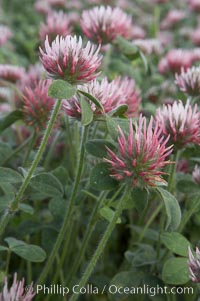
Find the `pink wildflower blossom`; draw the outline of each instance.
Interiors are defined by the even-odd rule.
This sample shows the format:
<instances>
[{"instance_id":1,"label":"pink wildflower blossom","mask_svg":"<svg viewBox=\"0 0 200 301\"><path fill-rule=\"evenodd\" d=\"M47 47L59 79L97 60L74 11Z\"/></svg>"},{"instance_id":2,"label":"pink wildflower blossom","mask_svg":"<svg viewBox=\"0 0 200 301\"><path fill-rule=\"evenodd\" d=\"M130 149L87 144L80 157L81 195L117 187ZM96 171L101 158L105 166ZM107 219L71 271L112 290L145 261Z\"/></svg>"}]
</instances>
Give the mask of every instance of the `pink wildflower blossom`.
<instances>
[{"instance_id":1,"label":"pink wildflower blossom","mask_svg":"<svg viewBox=\"0 0 200 301\"><path fill-rule=\"evenodd\" d=\"M169 51L165 57L160 60L158 67L160 73L165 74L170 71L174 73L176 73L174 72L180 73L181 69L187 70L188 68L192 66L193 62L197 60L198 59L194 56L194 52L193 50L177 49L173 49Z\"/></svg>"},{"instance_id":2,"label":"pink wildflower blossom","mask_svg":"<svg viewBox=\"0 0 200 301\"><path fill-rule=\"evenodd\" d=\"M141 49L145 54L149 55L153 53L157 55L161 54L163 52L163 48L161 42L157 39L138 39L134 41L133 41L135 45Z\"/></svg>"},{"instance_id":3,"label":"pink wildflower blossom","mask_svg":"<svg viewBox=\"0 0 200 301\"><path fill-rule=\"evenodd\" d=\"M50 46L49 44L48 37L46 38L45 43L45 50L40 49L42 63L47 72L49 76L56 79L60 78L65 80L72 84L80 84L88 82L92 80L97 77L99 73L96 73L96 71L99 67L101 62L101 57L97 55L99 54L100 46L97 48L88 41L85 48L83 48L82 41L81 37L77 38L76 36L66 36L65 38L57 36Z\"/></svg>"},{"instance_id":4,"label":"pink wildflower blossom","mask_svg":"<svg viewBox=\"0 0 200 301\"><path fill-rule=\"evenodd\" d=\"M172 9L174 10L170 11L161 23L161 25L160 26L162 30L168 29L172 27L178 23L186 17L186 12L182 10Z\"/></svg>"},{"instance_id":5,"label":"pink wildflower blossom","mask_svg":"<svg viewBox=\"0 0 200 301\"><path fill-rule=\"evenodd\" d=\"M7 278L5 278L4 285L2 292L0 294L0 301L32 301L35 294L33 291L33 285L31 284L28 290L25 290L25 282L24 277L21 281L17 281L17 273L14 274L14 279L11 287L8 290L8 282Z\"/></svg>"},{"instance_id":6,"label":"pink wildflower blossom","mask_svg":"<svg viewBox=\"0 0 200 301\"><path fill-rule=\"evenodd\" d=\"M128 107L126 114L129 118L137 115L141 99L139 90L136 89L135 85L135 81L126 77L121 79L120 77L110 82L105 77L101 82L101 83L95 80L86 85L80 86L79 89L88 93L98 99L101 104L103 108L105 113L108 113L115 109L121 105L127 105ZM81 109L80 100L78 96L76 96L71 99L64 102L63 103L64 108L67 114L73 117L80 119L81 115ZM91 107L95 115L101 115L102 111L96 107L94 103L90 102Z\"/></svg>"},{"instance_id":7,"label":"pink wildflower blossom","mask_svg":"<svg viewBox=\"0 0 200 301\"><path fill-rule=\"evenodd\" d=\"M195 29L190 35L191 38L194 45L199 46L200 46L200 27L199 27Z\"/></svg>"},{"instance_id":8,"label":"pink wildflower blossom","mask_svg":"<svg viewBox=\"0 0 200 301\"><path fill-rule=\"evenodd\" d=\"M176 149L181 149L189 143L200 144L200 113L196 104L193 108L190 104L189 99L184 107L183 103L179 100L174 102L173 105L163 105L163 107L157 109L156 116L156 120L162 130L162 134L167 137L170 135L170 143L173 143Z\"/></svg>"},{"instance_id":9,"label":"pink wildflower blossom","mask_svg":"<svg viewBox=\"0 0 200 301\"><path fill-rule=\"evenodd\" d=\"M132 27L130 34L130 38L134 40L137 39L144 39L146 35L146 34L145 30L141 27L137 25L134 24Z\"/></svg>"},{"instance_id":10,"label":"pink wildflower blossom","mask_svg":"<svg viewBox=\"0 0 200 301\"><path fill-rule=\"evenodd\" d=\"M24 76L25 70L24 68L12 65L8 65L5 64L1 65L0 66L0 80L2 79L11 82L16 82L22 78Z\"/></svg>"},{"instance_id":11,"label":"pink wildflower blossom","mask_svg":"<svg viewBox=\"0 0 200 301\"><path fill-rule=\"evenodd\" d=\"M81 26L84 33L89 39L96 43L102 44L106 44L112 42L118 35L127 38L131 35L132 25L132 20L130 16L129 16L119 8L113 8L109 6L105 7L101 6L99 7L95 7L89 10L83 11L81 19Z\"/></svg>"},{"instance_id":12,"label":"pink wildflower blossom","mask_svg":"<svg viewBox=\"0 0 200 301\"><path fill-rule=\"evenodd\" d=\"M157 182L165 183L161 176L164 172L160 171L163 167L171 162L165 159L172 153L172 146L166 147L169 137L165 138L162 136L162 132L157 122L153 125L154 121L152 117L147 127L147 123L146 118L140 115L139 121L134 123L135 129L134 131L132 123L130 120L130 129L129 134L123 133L122 129L119 126L118 149L116 153L108 148L108 157L103 160L111 165L110 171L111 171L110 175L118 181L126 181L135 186L138 184L142 186L155 186Z\"/></svg>"},{"instance_id":13,"label":"pink wildflower blossom","mask_svg":"<svg viewBox=\"0 0 200 301\"><path fill-rule=\"evenodd\" d=\"M188 265L190 273L190 277L193 282L200 283L200 252L198 248L196 248L196 259L194 256L191 251L190 246L188 250L189 252L189 256Z\"/></svg>"},{"instance_id":14,"label":"pink wildflower blossom","mask_svg":"<svg viewBox=\"0 0 200 301\"><path fill-rule=\"evenodd\" d=\"M200 169L198 165L195 165L195 167L192 174L194 181L198 184L200 184Z\"/></svg>"},{"instance_id":15,"label":"pink wildflower blossom","mask_svg":"<svg viewBox=\"0 0 200 301\"><path fill-rule=\"evenodd\" d=\"M200 0L189 0L189 5L190 9L196 12L200 12Z\"/></svg>"},{"instance_id":16,"label":"pink wildflower blossom","mask_svg":"<svg viewBox=\"0 0 200 301\"><path fill-rule=\"evenodd\" d=\"M49 40L50 41L51 41L55 39L57 35L64 37L70 34L71 32L71 28L68 15L61 11L57 12L53 11L51 12L49 12L46 19L46 23L43 23L41 26L39 36L40 34L40 40L43 42L48 34Z\"/></svg>"},{"instance_id":17,"label":"pink wildflower blossom","mask_svg":"<svg viewBox=\"0 0 200 301\"><path fill-rule=\"evenodd\" d=\"M44 15L48 14L51 10L51 6L44 0L37 0L34 5L34 9L39 13L43 15Z\"/></svg>"},{"instance_id":18,"label":"pink wildflower blossom","mask_svg":"<svg viewBox=\"0 0 200 301\"><path fill-rule=\"evenodd\" d=\"M177 162L176 171L176 172L187 173L189 172L189 161L185 159L181 159Z\"/></svg>"},{"instance_id":19,"label":"pink wildflower blossom","mask_svg":"<svg viewBox=\"0 0 200 301\"><path fill-rule=\"evenodd\" d=\"M176 78L175 82L176 84L180 89L182 91L187 94L192 96L196 96L200 95L200 67L194 67L187 69L187 71L182 70L180 74L175 74L175 78Z\"/></svg>"},{"instance_id":20,"label":"pink wildflower blossom","mask_svg":"<svg viewBox=\"0 0 200 301\"><path fill-rule=\"evenodd\" d=\"M3 46L13 35L9 27L8 27L4 25L0 25L0 46Z\"/></svg>"},{"instance_id":21,"label":"pink wildflower blossom","mask_svg":"<svg viewBox=\"0 0 200 301\"><path fill-rule=\"evenodd\" d=\"M47 2L50 6L55 7L64 8L66 3L65 4L65 0L47 0Z\"/></svg>"},{"instance_id":22,"label":"pink wildflower blossom","mask_svg":"<svg viewBox=\"0 0 200 301\"><path fill-rule=\"evenodd\" d=\"M24 91L22 103L21 105L22 107L21 109L23 113L24 120L28 125L33 126L39 131L40 130L44 128L45 128L50 112L52 109L55 102L56 101L52 98L48 96L48 88L52 81L51 80L47 80L45 81L41 81L34 87L33 88L29 87L25 88L25 93Z\"/></svg>"}]
</instances>

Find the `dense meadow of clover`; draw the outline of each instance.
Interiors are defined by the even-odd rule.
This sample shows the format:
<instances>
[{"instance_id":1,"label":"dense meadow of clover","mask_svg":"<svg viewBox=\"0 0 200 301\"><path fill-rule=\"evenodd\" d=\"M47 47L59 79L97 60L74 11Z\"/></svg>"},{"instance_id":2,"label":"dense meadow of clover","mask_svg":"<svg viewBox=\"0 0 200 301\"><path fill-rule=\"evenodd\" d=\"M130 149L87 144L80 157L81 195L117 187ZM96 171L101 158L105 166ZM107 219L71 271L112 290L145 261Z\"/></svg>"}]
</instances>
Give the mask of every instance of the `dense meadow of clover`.
<instances>
[{"instance_id":1,"label":"dense meadow of clover","mask_svg":"<svg viewBox=\"0 0 200 301\"><path fill-rule=\"evenodd\" d=\"M200 67L200 0L98 0L2 0L0 10L0 301L63 301L108 301L198 301L200 296Z\"/></svg>"}]
</instances>

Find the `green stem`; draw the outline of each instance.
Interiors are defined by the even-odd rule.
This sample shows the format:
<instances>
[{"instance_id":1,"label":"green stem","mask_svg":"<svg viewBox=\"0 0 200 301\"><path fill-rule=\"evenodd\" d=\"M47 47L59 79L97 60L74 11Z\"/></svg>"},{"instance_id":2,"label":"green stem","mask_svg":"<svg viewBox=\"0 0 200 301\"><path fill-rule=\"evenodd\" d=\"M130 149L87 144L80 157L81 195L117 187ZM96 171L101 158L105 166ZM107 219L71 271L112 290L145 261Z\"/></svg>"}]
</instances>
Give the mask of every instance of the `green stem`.
<instances>
[{"instance_id":1,"label":"green stem","mask_svg":"<svg viewBox=\"0 0 200 301\"><path fill-rule=\"evenodd\" d=\"M34 131L34 132L31 139L30 143L28 147L28 149L25 156L23 164L24 168L25 167L28 165L30 154L35 144L35 143L37 136L36 131Z\"/></svg>"},{"instance_id":2,"label":"green stem","mask_svg":"<svg viewBox=\"0 0 200 301\"><path fill-rule=\"evenodd\" d=\"M8 275L9 271L10 260L11 256L11 251L12 250L8 249L7 254L6 262L5 275Z\"/></svg>"},{"instance_id":3,"label":"green stem","mask_svg":"<svg viewBox=\"0 0 200 301\"><path fill-rule=\"evenodd\" d=\"M163 206L162 202L161 204L159 204L151 216L148 221L145 225L142 232L141 233L139 238L138 243L142 243L141 242L143 239L146 233L146 232L159 213Z\"/></svg>"},{"instance_id":4,"label":"green stem","mask_svg":"<svg viewBox=\"0 0 200 301\"><path fill-rule=\"evenodd\" d=\"M191 208L187 211L185 215L183 215L183 217L179 226L178 230L176 231L181 232L183 231L181 230L183 230L185 226L188 222L193 214L196 212L197 212L198 209L200 205L199 204L199 198L197 198L193 200L194 204L192 204Z\"/></svg>"},{"instance_id":5,"label":"green stem","mask_svg":"<svg viewBox=\"0 0 200 301\"><path fill-rule=\"evenodd\" d=\"M49 138L52 129L58 113L60 109L62 101L63 100L56 100L55 104L45 131L42 141L34 159L30 168L27 173L17 194L15 198L11 204L9 210L6 210L0 221L0 235L1 237L10 219L14 213L18 210L18 206L21 199L30 181L35 169L37 166L42 156Z\"/></svg>"},{"instance_id":6,"label":"green stem","mask_svg":"<svg viewBox=\"0 0 200 301\"><path fill-rule=\"evenodd\" d=\"M80 248L79 253L72 267L71 272L69 272L70 279L73 280L73 278L76 273L77 272L80 265L82 259L85 253L88 243L95 228L96 224L97 216L98 212L102 205L105 199L106 194L105 192L101 194L99 199L98 199L94 208L87 227L86 232L84 236L83 241ZM66 282L67 284L69 280L69 276ZM63 257L65 258L64 255Z\"/></svg>"},{"instance_id":7,"label":"green stem","mask_svg":"<svg viewBox=\"0 0 200 301\"><path fill-rule=\"evenodd\" d=\"M53 153L54 150L57 142L60 135L60 134L59 130L56 134L52 143L45 159L44 165L44 169L47 170L48 170L51 160Z\"/></svg>"},{"instance_id":8,"label":"green stem","mask_svg":"<svg viewBox=\"0 0 200 301\"><path fill-rule=\"evenodd\" d=\"M61 256L59 261L59 265L58 263L57 268L52 282L53 284L57 284L57 281L59 276L60 270L63 266L65 260L67 257L68 259L67 254L69 251L69 247L68 249L69 243L69 241L71 237L73 231L74 234L74 229L73 224L74 226L74 221L71 221L71 226L68 232L67 233L67 237L63 247Z\"/></svg>"},{"instance_id":9,"label":"green stem","mask_svg":"<svg viewBox=\"0 0 200 301\"><path fill-rule=\"evenodd\" d=\"M165 218L165 213L162 207L162 212L160 220L160 224L159 235L158 239L157 252L157 258L159 261L160 257L161 243L161 236L163 232L164 228Z\"/></svg>"},{"instance_id":10,"label":"green stem","mask_svg":"<svg viewBox=\"0 0 200 301\"><path fill-rule=\"evenodd\" d=\"M119 202L114 215L111 222L108 225L106 231L105 231L103 236L99 243L99 244L96 250L81 279L78 285L80 286L78 287L83 287L85 286L93 271L99 258L103 252L110 237L115 227L117 221L123 209L125 201L126 201L129 196L129 193L131 192L127 191L129 192L124 194L126 195L122 197ZM76 301L79 296L79 294L73 294L71 298L70 297L70 301Z\"/></svg>"},{"instance_id":11,"label":"green stem","mask_svg":"<svg viewBox=\"0 0 200 301\"><path fill-rule=\"evenodd\" d=\"M168 191L172 193L173 192L174 192L176 185L175 180L176 168L179 156L179 151L177 151L177 153L173 155L172 156L172 157L171 161L175 163L170 164L172 165L171 166L169 173L168 182Z\"/></svg>"},{"instance_id":12,"label":"green stem","mask_svg":"<svg viewBox=\"0 0 200 301\"><path fill-rule=\"evenodd\" d=\"M69 226L73 210L73 208L78 189L79 184L82 172L84 160L85 147L85 143L87 138L88 132L88 127L83 127L82 137L79 156L79 160L78 163L76 176L73 189L71 198L69 204L69 206L64 219L63 224L56 241L44 268L41 274L38 279L36 284L43 284L47 276L49 271L53 264L56 255L65 237L67 230ZM69 244L69 239L68 242Z\"/></svg>"}]
</instances>

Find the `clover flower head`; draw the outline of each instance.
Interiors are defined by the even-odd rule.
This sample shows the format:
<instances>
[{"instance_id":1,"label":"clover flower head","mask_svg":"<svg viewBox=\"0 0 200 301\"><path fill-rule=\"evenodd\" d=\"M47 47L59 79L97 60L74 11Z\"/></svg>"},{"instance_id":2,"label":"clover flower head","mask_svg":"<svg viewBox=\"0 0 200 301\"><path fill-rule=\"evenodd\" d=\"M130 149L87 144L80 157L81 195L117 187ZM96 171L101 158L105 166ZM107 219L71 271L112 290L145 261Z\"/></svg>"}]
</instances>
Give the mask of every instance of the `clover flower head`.
<instances>
[{"instance_id":1,"label":"clover flower head","mask_svg":"<svg viewBox=\"0 0 200 301\"><path fill-rule=\"evenodd\" d=\"M186 17L186 14L184 10L180 10L174 9L170 11L169 12L162 22L160 26L162 30L168 29L172 27L178 23Z\"/></svg>"},{"instance_id":2,"label":"clover flower head","mask_svg":"<svg viewBox=\"0 0 200 301\"><path fill-rule=\"evenodd\" d=\"M119 181L125 181L129 183L133 186L140 185L144 187L149 186L155 186L157 182L165 183L161 176L164 172L160 171L163 167L171 162L165 159L172 153L172 146L165 147L170 137L165 138L162 136L162 132L157 122L155 124L152 117L148 125L147 124L146 118L140 115L139 121L134 123L135 131L133 128L132 122L130 119L130 129L128 134L123 132L119 126L118 128L119 132L118 143L116 152L108 148L107 149L107 157L103 160L110 165L110 176Z\"/></svg>"},{"instance_id":3,"label":"clover flower head","mask_svg":"<svg viewBox=\"0 0 200 301\"><path fill-rule=\"evenodd\" d=\"M200 67L196 67L194 66L190 68L189 68L185 71L182 69L180 74L175 74L175 81L176 85L180 88L180 90L187 94L191 96L196 96L200 95Z\"/></svg>"},{"instance_id":4,"label":"clover flower head","mask_svg":"<svg viewBox=\"0 0 200 301\"><path fill-rule=\"evenodd\" d=\"M189 8L194 11L196 12L200 12L200 0L189 0Z\"/></svg>"},{"instance_id":5,"label":"clover flower head","mask_svg":"<svg viewBox=\"0 0 200 301\"><path fill-rule=\"evenodd\" d=\"M94 80L87 84L77 87L81 90L92 95L94 97L99 101L103 108L103 111L96 107L94 103L90 102L90 105L93 111L96 116L101 115L104 113L108 113L115 109L121 105L127 105L128 107L126 114L128 117L132 117L138 115L139 106L141 101L140 92L135 86L135 81L126 77L124 78L119 77L110 82L105 78L100 82ZM63 102L64 109L69 116L74 117L80 119L81 115L81 110L80 99L78 96L74 96L74 97L70 99Z\"/></svg>"},{"instance_id":6,"label":"clover flower head","mask_svg":"<svg viewBox=\"0 0 200 301\"><path fill-rule=\"evenodd\" d=\"M114 8L109 6L105 7L104 5L99 7L95 7L91 9L83 11L81 19L81 26L84 34L91 40L96 43L101 44L106 44L112 42L118 35L127 38L131 35L132 25L132 20L130 16L129 16L118 7Z\"/></svg>"},{"instance_id":7,"label":"clover flower head","mask_svg":"<svg viewBox=\"0 0 200 301\"><path fill-rule=\"evenodd\" d=\"M157 55L161 54L163 50L163 48L161 42L157 39L138 39L134 41L134 44L142 50L145 54L149 55L153 53Z\"/></svg>"},{"instance_id":8,"label":"clover flower head","mask_svg":"<svg viewBox=\"0 0 200 301\"><path fill-rule=\"evenodd\" d=\"M7 277L5 278L4 285L2 292L0 294L0 301L32 301L35 294L33 291L33 287L32 283L27 291L25 289L25 282L24 278L20 281L17 280L17 273L14 274L14 279L11 287L10 288L9 290L8 286L8 282Z\"/></svg>"},{"instance_id":9,"label":"clover flower head","mask_svg":"<svg viewBox=\"0 0 200 301\"><path fill-rule=\"evenodd\" d=\"M165 74L170 71L174 73L181 73L179 72L183 69L186 70L190 67L191 67L194 61L194 58L193 51L182 49L173 49L169 51L166 56L161 59L158 66L159 71L161 74Z\"/></svg>"},{"instance_id":10,"label":"clover flower head","mask_svg":"<svg viewBox=\"0 0 200 301\"><path fill-rule=\"evenodd\" d=\"M131 39L135 40L140 39L144 39L146 35L146 34L145 30L141 27L135 24L134 24L131 30L130 37Z\"/></svg>"},{"instance_id":11,"label":"clover flower head","mask_svg":"<svg viewBox=\"0 0 200 301\"><path fill-rule=\"evenodd\" d=\"M180 100L175 102L171 105L169 104L157 109L156 114L156 119L159 125L162 130L162 134L167 137L170 135L170 143L173 143L175 149L181 149L190 143L200 144L200 114L196 105L192 108L188 99L185 106Z\"/></svg>"},{"instance_id":12,"label":"clover flower head","mask_svg":"<svg viewBox=\"0 0 200 301\"><path fill-rule=\"evenodd\" d=\"M11 65L3 64L1 65L0 66L0 79L8 81L14 83L21 79L24 75L25 73L25 69L22 67Z\"/></svg>"},{"instance_id":13,"label":"clover flower head","mask_svg":"<svg viewBox=\"0 0 200 301\"><path fill-rule=\"evenodd\" d=\"M63 37L64 37L70 34L71 32L71 28L68 15L61 11L55 12L57 11L50 11L47 16L46 19L46 23L44 23L41 25L39 34L41 42L42 40L43 42L48 34L48 36L50 41L54 40L58 34L59 35Z\"/></svg>"},{"instance_id":14,"label":"clover flower head","mask_svg":"<svg viewBox=\"0 0 200 301\"><path fill-rule=\"evenodd\" d=\"M52 98L48 96L48 89L52 81L50 80L46 80L44 81L39 81L33 88L29 87L25 88L25 91L23 95L23 99L21 105L21 109L23 113L24 121L29 125L34 127L38 131L44 128L45 128L46 124L48 121L49 116L50 112L52 109L55 102L56 101Z\"/></svg>"},{"instance_id":15,"label":"clover flower head","mask_svg":"<svg viewBox=\"0 0 200 301\"><path fill-rule=\"evenodd\" d=\"M39 14L44 15L48 14L51 10L51 8L50 4L49 4L44 0L37 0L34 4L34 8Z\"/></svg>"},{"instance_id":16,"label":"clover flower head","mask_svg":"<svg viewBox=\"0 0 200 301\"><path fill-rule=\"evenodd\" d=\"M49 5L53 7L57 7L61 8L65 7L65 4L66 6L65 0L46 0Z\"/></svg>"},{"instance_id":17,"label":"clover flower head","mask_svg":"<svg viewBox=\"0 0 200 301\"><path fill-rule=\"evenodd\" d=\"M193 282L200 283L200 252L198 248L196 248L196 259L194 256L192 252L190 247L188 248L189 256L188 264L190 275L190 277Z\"/></svg>"},{"instance_id":18,"label":"clover flower head","mask_svg":"<svg viewBox=\"0 0 200 301\"><path fill-rule=\"evenodd\" d=\"M99 54L100 46L97 48L88 41L85 48L82 44L82 38L74 36L67 35L65 38L58 36L56 38L50 45L47 36L45 42L45 48L44 50L40 48L41 60L44 67L48 73L49 77L56 79L60 78L72 84L82 84L90 81L96 78L100 74L95 71L99 68L101 61L101 57L97 55Z\"/></svg>"}]
</instances>

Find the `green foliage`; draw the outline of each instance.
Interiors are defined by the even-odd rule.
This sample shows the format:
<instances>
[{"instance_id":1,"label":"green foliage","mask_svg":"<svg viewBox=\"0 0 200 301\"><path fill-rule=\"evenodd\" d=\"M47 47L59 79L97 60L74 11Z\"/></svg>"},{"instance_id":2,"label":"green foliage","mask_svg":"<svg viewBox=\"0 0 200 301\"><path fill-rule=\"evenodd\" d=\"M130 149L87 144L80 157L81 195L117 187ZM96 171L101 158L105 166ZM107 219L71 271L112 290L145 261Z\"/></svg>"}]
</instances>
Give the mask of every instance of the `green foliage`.
<instances>
[{"instance_id":1,"label":"green foliage","mask_svg":"<svg viewBox=\"0 0 200 301\"><path fill-rule=\"evenodd\" d=\"M104 110L104 109L102 105L99 101L98 99L97 99L92 95L84 91L80 90L78 90L78 94L79 93L83 95L87 98L93 103L94 103L96 107L100 109L102 112L103 114Z\"/></svg>"},{"instance_id":2,"label":"green foliage","mask_svg":"<svg viewBox=\"0 0 200 301\"><path fill-rule=\"evenodd\" d=\"M115 210L113 210L107 206L103 206L105 207L101 208L99 214L100 212L100 215L108 221L111 222L113 218L115 212L113 211ZM121 219L119 218L118 217L117 223L121 223Z\"/></svg>"},{"instance_id":3,"label":"green foliage","mask_svg":"<svg viewBox=\"0 0 200 301\"><path fill-rule=\"evenodd\" d=\"M178 227L181 221L181 212L179 204L177 200L171 193L166 190L156 187L157 190L161 196L164 202L167 216L166 230L168 229L172 231L176 230Z\"/></svg>"},{"instance_id":4,"label":"green foliage","mask_svg":"<svg viewBox=\"0 0 200 301\"><path fill-rule=\"evenodd\" d=\"M58 99L69 99L75 95L76 91L76 87L63 80L58 79L58 80L53 81L53 82L49 88L48 95L53 98Z\"/></svg>"},{"instance_id":5,"label":"green foliage","mask_svg":"<svg viewBox=\"0 0 200 301\"><path fill-rule=\"evenodd\" d=\"M165 232L161 235L161 239L164 244L169 250L178 255L185 256L187 257L188 255L188 248L190 244L188 240L181 234L177 232L173 232L169 233L170 232Z\"/></svg>"},{"instance_id":6,"label":"green foliage","mask_svg":"<svg viewBox=\"0 0 200 301\"><path fill-rule=\"evenodd\" d=\"M104 140L100 139L93 139L95 140L91 140L87 141L86 146L86 151L90 154L97 157L102 158L106 157L107 153L107 147L112 150L114 151L115 150L115 146L109 141Z\"/></svg>"},{"instance_id":7,"label":"green foliage","mask_svg":"<svg viewBox=\"0 0 200 301\"><path fill-rule=\"evenodd\" d=\"M188 259L186 258L169 258L165 263L163 267L162 274L162 278L165 283L175 285L181 285L187 283L189 280L189 271L187 263Z\"/></svg>"},{"instance_id":8,"label":"green foliage","mask_svg":"<svg viewBox=\"0 0 200 301\"><path fill-rule=\"evenodd\" d=\"M11 251L20 257L28 261L33 262L42 262L45 260L46 256L46 254L44 250L40 247L35 245L29 244L26 243L20 240L15 239L15 238L10 237L5 239L9 247L10 251Z\"/></svg>"},{"instance_id":9,"label":"green foliage","mask_svg":"<svg viewBox=\"0 0 200 301\"><path fill-rule=\"evenodd\" d=\"M16 110L14 111L13 111L7 115L3 117L1 117L0 122L0 133L9 127L17 121L21 119L22 119L23 114L22 111Z\"/></svg>"},{"instance_id":10,"label":"green foliage","mask_svg":"<svg viewBox=\"0 0 200 301\"><path fill-rule=\"evenodd\" d=\"M114 189L118 186L118 182L115 180L110 176L109 165L106 163L100 163L96 165L92 170L90 178L90 184L94 189L102 191L103 190L110 190Z\"/></svg>"},{"instance_id":11,"label":"green foliage","mask_svg":"<svg viewBox=\"0 0 200 301\"><path fill-rule=\"evenodd\" d=\"M40 173L32 178L30 184L32 188L36 191L40 192L47 197L55 197L59 196L62 197L64 193L64 190L62 185L58 179L56 177L49 173Z\"/></svg>"},{"instance_id":12,"label":"green foliage","mask_svg":"<svg viewBox=\"0 0 200 301\"><path fill-rule=\"evenodd\" d=\"M86 126L90 124L93 120L93 112L91 107L89 103L86 99L82 98L81 98L80 102L81 106L81 122L83 126Z\"/></svg>"},{"instance_id":13,"label":"green foliage","mask_svg":"<svg viewBox=\"0 0 200 301\"><path fill-rule=\"evenodd\" d=\"M12 184L10 183L14 184L22 182L23 179L21 175L17 172L9 168L4 167L0 167L0 183L7 183Z\"/></svg>"}]
</instances>

